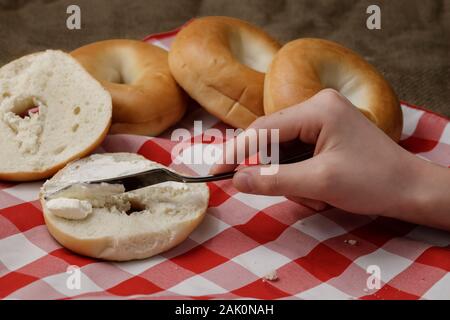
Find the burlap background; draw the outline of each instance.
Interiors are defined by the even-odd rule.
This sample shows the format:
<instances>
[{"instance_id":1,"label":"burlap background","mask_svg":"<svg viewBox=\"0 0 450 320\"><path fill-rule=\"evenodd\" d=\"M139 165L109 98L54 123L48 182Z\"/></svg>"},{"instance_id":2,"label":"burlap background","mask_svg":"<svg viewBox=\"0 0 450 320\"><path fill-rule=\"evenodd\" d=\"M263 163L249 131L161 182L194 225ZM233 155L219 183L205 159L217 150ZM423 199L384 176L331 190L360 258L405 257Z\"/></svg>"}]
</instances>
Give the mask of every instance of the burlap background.
<instances>
[{"instance_id":1,"label":"burlap background","mask_svg":"<svg viewBox=\"0 0 450 320\"><path fill-rule=\"evenodd\" d=\"M81 1L67 0L0 0L0 65L29 52L52 48L71 50L83 44L103 39L126 37L140 39L150 33L165 31L177 27L192 17L207 15L228 15L248 20L262 27L283 42L300 37L321 37L337 41L357 51L380 69L391 83L402 100L425 106L450 117L450 0L390 0L386 1L366 0L181 0L85 0ZM365 27L366 9L369 4L378 4L382 10L382 30L370 31ZM69 4L79 4L82 12L82 30L70 32L66 27L66 9Z\"/></svg>"}]
</instances>

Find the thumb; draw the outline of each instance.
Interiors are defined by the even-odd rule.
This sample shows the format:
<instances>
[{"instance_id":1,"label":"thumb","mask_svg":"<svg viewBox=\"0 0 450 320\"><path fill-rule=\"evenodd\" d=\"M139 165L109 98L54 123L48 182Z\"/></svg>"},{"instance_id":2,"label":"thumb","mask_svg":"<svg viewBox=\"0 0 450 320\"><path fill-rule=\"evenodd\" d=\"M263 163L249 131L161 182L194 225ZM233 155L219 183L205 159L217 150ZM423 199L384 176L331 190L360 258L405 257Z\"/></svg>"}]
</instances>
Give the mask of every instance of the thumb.
<instances>
[{"instance_id":1,"label":"thumb","mask_svg":"<svg viewBox=\"0 0 450 320\"><path fill-rule=\"evenodd\" d=\"M267 174L267 170L263 172L261 169L268 166L254 166L241 169L234 175L233 182L234 186L240 191L246 193L277 196L293 196L314 199L318 193L318 189L316 183L315 172L317 172L316 157L298 163L278 165L278 170L274 170L273 174Z\"/></svg>"}]
</instances>

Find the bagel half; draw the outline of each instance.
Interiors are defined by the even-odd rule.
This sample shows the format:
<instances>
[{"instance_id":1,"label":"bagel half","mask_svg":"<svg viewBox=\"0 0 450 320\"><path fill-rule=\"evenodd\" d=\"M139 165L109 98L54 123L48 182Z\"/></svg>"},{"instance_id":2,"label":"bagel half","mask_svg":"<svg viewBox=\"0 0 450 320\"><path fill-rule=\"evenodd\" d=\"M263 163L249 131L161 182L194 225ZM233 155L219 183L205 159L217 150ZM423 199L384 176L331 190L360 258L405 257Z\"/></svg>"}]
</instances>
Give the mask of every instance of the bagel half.
<instances>
[{"instance_id":1,"label":"bagel half","mask_svg":"<svg viewBox=\"0 0 450 320\"><path fill-rule=\"evenodd\" d=\"M56 198L70 204L65 208L56 211L49 203L55 199L45 200L45 195L61 187L77 181L100 179L135 173L164 166L148 160L139 155L126 153L112 153L110 154L96 154L69 164L43 185L40 195L45 221L51 235L63 246L79 254L107 260L121 261L146 258L170 249L186 239L202 220L208 207L209 190L205 183L188 184L168 182L125 193L111 194L102 198L102 189L109 188L114 185L90 185L96 189L90 189L69 203L70 199ZM71 212L73 209L84 210L83 215L76 215ZM77 201L81 202L77 206L72 203ZM92 210L86 212L85 207ZM65 217L77 217L69 219Z\"/></svg>"},{"instance_id":2,"label":"bagel half","mask_svg":"<svg viewBox=\"0 0 450 320\"><path fill-rule=\"evenodd\" d=\"M229 125L240 128L245 128L258 117L264 114L263 101L264 75L274 55L280 47L278 43L262 30L246 22L237 19L226 17L206 17L192 21L178 33L171 47L169 54L169 66L174 77L187 93L209 112Z\"/></svg>"},{"instance_id":3,"label":"bagel half","mask_svg":"<svg viewBox=\"0 0 450 320\"><path fill-rule=\"evenodd\" d=\"M89 75L76 60L69 55L60 51L50 50L22 57L0 68L0 180L23 181L35 180L49 177L71 160L85 156L95 149L102 141L108 132L112 114L111 97L96 80ZM38 113L28 113L28 109L38 108Z\"/></svg>"},{"instance_id":4,"label":"bagel half","mask_svg":"<svg viewBox=\"0 0 450 320\"><path fill-rule=\"evenodd\" d=\"M285 108L302 102L310 98L323 89L332 88L338 91L349 100L380 128L395 141L399 141L402 129L402 113L399 101L394 91L389 84L377 70L356 53L336 43L320 39L299 39L286 44L275 56L266 75L264 94L264 109L266 114L270 114Z\"/></svg>"},{"instance_id":5,"label":"bagel half","mask_svg":"<svg viewBox=\"0 0 450 320\"><path fill-rule=\"evenodd\" d=\"M72 56L76 58L91 75L95 78L108 90L112 97L113 111L111 133L118 133L148 135L154 136L158 135L181 119L185 112L187 104L187 98L185 94L175 81L170 72L168 64L168 52L156 46L141 41L121 39L116 39L97 42L86 45L71 52Z\"/></svg>"}]
</instances>

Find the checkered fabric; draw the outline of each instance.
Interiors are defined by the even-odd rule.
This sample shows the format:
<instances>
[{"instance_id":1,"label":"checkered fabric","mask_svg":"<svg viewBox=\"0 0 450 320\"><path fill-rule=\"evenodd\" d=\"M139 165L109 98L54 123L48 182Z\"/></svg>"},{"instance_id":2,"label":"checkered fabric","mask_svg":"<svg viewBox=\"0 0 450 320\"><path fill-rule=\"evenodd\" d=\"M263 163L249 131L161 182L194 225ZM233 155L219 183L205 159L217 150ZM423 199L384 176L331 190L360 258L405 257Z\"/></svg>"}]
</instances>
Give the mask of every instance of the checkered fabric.
<instances>
[{"instance_id":1,"label":"checkered fabric","mask_svg":"<svg viewBox=\"0 0 450 320\"><path fill-rule=\"evenodd\" d=\"M450 233L379 217L360 216L332 209L317 213L280 197L255 196L241 193L234 189L228 180L209 184L211 195L208 212L202 224L179 246L158 256L140 261L120 263L104 262L77 255L61 247L48 233L37 197L42 182L24 183L0 183L0 297L10 299L63 299L68 298L87 299L105 298L114 299L225 299L246 298L269 299L450 299ZM425 110L403 103L404 123L402 146L421 157L448 167L450 163L450 120ZM208 168L204 166L171 165L170 151L174 144L169 138L170 132L156 138L127 135L110 135L96 152L136 152L150 159L191 174L205 174ZM192 130L194 120L202 120L204 129L213 127L223 131L226 126L200 108L192 106L179 126ZM366 286L369 275L366 268L376 264L381 272L381 289L370 289ZM148 37L144 40L168 49L176 31ZM79 266L80 288L68 286L71 265ZM274 270L278 273L278 281L265 281L262 277Z\"/></svg>"}]
</instances>

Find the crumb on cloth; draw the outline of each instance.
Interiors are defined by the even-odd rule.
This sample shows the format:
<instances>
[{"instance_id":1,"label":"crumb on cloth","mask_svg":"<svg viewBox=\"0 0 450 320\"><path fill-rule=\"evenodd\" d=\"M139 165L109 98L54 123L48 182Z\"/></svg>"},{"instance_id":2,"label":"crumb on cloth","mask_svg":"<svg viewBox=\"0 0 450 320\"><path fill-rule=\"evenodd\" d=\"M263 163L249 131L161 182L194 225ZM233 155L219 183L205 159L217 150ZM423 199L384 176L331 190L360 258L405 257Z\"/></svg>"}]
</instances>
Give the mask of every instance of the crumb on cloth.
<instances>
[{"instance_id":1,"label":"crumb on cloth","mask_svg":"<svg viewBox=\"0 0 450 320\"><path fill-rule=\"evenodd\" d=\"M267 274L264 277L263 275L263 280L264 282L269 281L274 281L278 280L277 270L273 270L271 271Z\"/></svg>"},{"instance_id":2,"label":"crumb on cloth","mask_svg":"<svg viewBox=\"0 0 450 320\"><path fill-rule=\"evenodd\" d=\"M348 239L350 240L344 240L344 243L354 246L358 244L358 241L353 239Z\"/></svg>"}]
</instances>

